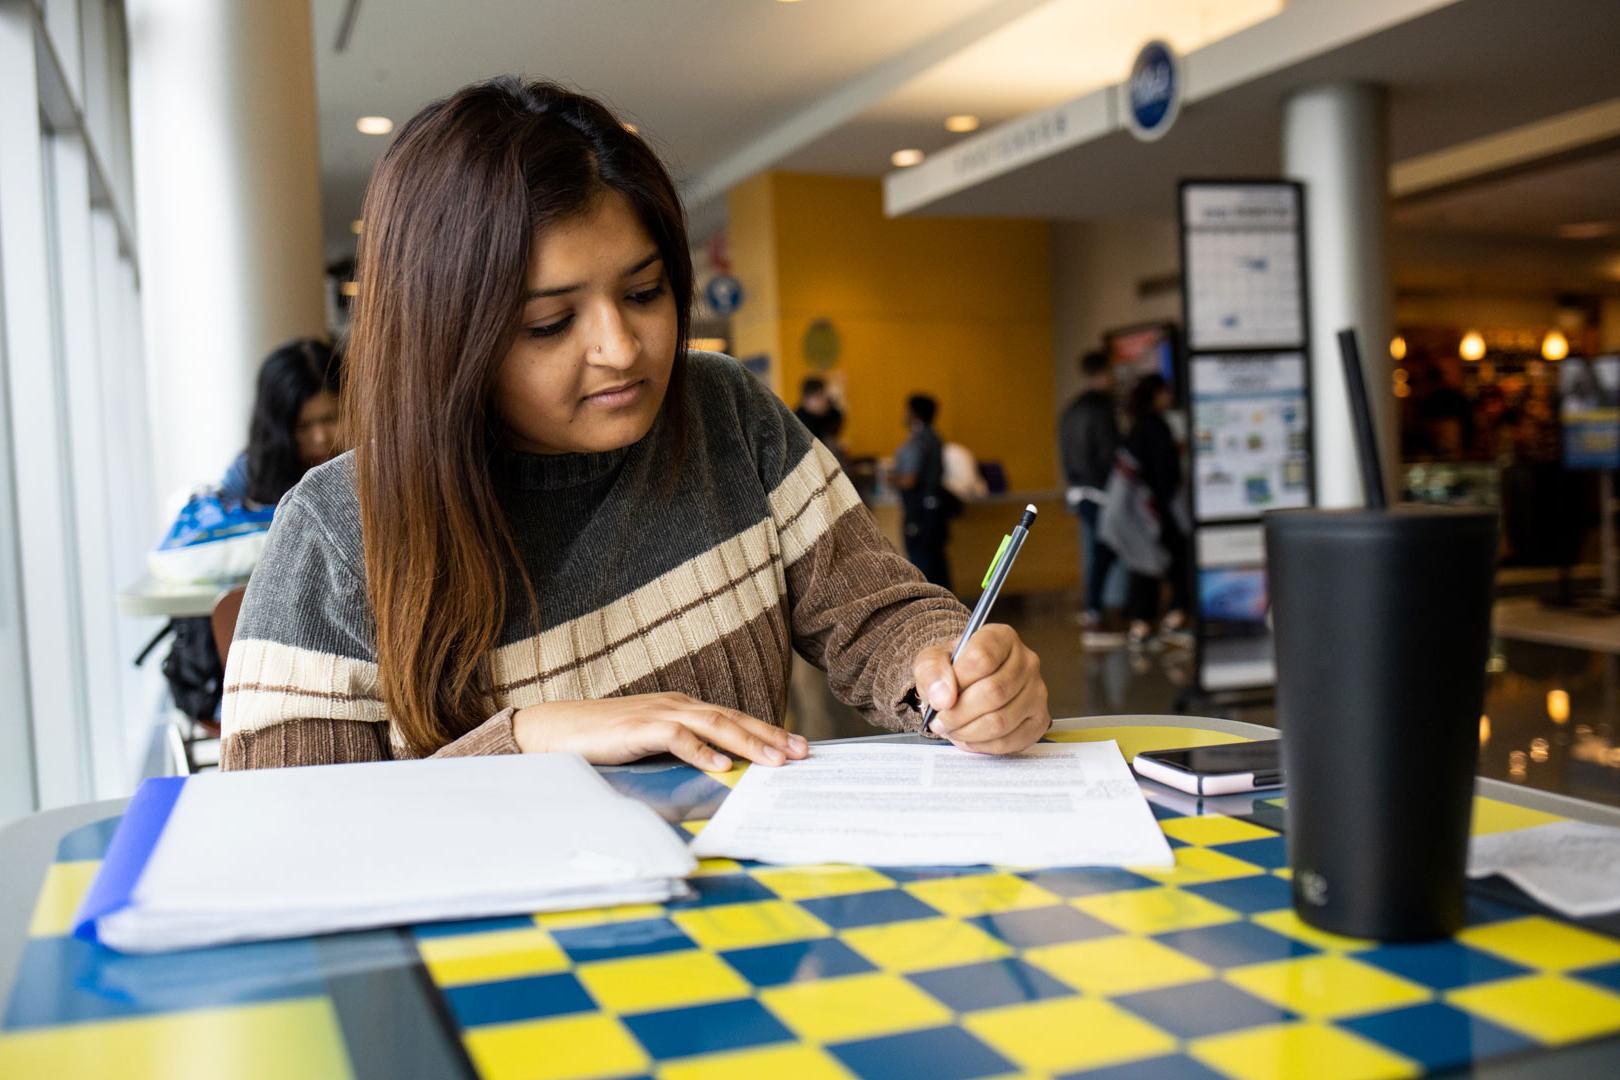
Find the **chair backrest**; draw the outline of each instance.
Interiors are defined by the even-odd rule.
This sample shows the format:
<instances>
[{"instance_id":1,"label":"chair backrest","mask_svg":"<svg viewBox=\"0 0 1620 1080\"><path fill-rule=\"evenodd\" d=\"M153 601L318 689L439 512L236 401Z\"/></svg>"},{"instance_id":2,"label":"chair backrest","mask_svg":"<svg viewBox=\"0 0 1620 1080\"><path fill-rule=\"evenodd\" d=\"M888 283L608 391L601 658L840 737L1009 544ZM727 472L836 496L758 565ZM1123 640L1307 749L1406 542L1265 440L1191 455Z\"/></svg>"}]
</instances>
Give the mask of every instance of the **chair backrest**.
<instances>
[{"instance_id":1,"label":"chair backrest","mask_svg":"<svg viewBox=\"0 0 1620 1080\"><path fill-rule=\"evenodd\" d=\"M226 661L245 593L245 586L236 586L220 594L214 603L211 614L211 623L214 640L222 666Z\"/></svg>"}]
</instances>

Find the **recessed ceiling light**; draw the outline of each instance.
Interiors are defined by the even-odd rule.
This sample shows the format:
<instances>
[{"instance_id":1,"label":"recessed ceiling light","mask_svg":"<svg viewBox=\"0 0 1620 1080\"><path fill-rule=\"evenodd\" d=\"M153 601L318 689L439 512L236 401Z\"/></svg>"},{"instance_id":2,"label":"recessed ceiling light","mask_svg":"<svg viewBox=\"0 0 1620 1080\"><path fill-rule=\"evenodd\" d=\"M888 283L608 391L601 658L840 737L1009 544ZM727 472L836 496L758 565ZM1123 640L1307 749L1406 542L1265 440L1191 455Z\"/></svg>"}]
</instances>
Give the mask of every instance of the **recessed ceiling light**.
<instances>
[{"instance_id":1,"label":"recessed ceiling light","mask_svg":"<svg viewBox=\"0 0 1620 1080\"><path fill-rule=\"evenodd\" d=\"M351 230L353 234L357 236L362 234L363 228L363 219L354 219L351 223Z\"/></svg>"},{"instance_id":2,"label":"recessed ceiling light","mask_svg":"<svg viewBox=\"0 0 1620 1080\"><path fill-rule=\"evenodd\" d=\"M341 283L339 292L344 296L352 298L357 296L358 292L358 283L352 279Z\"/></svg>"},{"instance_id":3,"label":"recessed ceiling light","mask_svg":"<svg viewBox=\"0 0 1620 1080\"><path fill-rule=\"evenodd\" d=\"M634 134L639 134L639 129L635 124L628 122L622 122L623 129L629 133Z\"/></svg>"},{"instance_id":4,"label":"recessed ceiling light","mask_svg":"<svg viewBox=\"0 0 1620 1080\"><path fill-rule=\"evenodd\" d=\"M959 114L946 117L944 125L948 131L955 133L965 133L977 130L980 125L979 117L969 114Z\"/></svg>"},{"instance_id":5,"label":"recessed ceiling light","mask_svg":"<svg viewBox=\"0 0 1620 1080\"><path fill-rule=\"evenodd\" d=\"M369 135L388 135L393 129L393 121L389 118L381 116L364 116L357 119L356 126L358 132Z\"/></svg>"},{"instance_id":6,"label":"recessed ceiling light","mask_svg":"<svg viewBox=\"0 0 1620 1080\"><path fill-rule=\"evenodd\" d=\"M891 156L891 163L898 168L904 168L914 166L922 162L925 156L922 150L914 148L906 148L894 152Z\"/></svg>"},{"instance_id":7,"label":"recessed ceiling light","mask_svg":"<svg viewBox=\"0 0 1620 1080\"><path fill-rule=\"evenodd\" d=\"M1600 238L1613 234L1617 229L1616 221L1589 221L1562 225L1557 228L1558 235L1562 238L1579 240Z\"/></svg>"}]
</instances>

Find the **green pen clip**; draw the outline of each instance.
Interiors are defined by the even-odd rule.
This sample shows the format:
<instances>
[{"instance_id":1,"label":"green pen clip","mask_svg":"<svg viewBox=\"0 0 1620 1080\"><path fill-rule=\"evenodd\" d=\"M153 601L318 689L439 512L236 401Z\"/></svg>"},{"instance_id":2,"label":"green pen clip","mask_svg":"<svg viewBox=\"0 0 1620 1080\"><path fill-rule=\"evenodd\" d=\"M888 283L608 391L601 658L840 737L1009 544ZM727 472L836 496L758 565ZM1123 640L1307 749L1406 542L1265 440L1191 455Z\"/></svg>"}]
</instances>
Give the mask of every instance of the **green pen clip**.
<instances>
[{"instance_id":1,"label":"green pen clip","mask_svg":"<svg viewBox=\"0 0 1620 1080\"><path fill-rule=\"evenodd\" d=\"M1011 542L1010 534L1006 534L1003 538L987 570L981 583L981 589L987 588L1002 557Z\"/></svg>"}]
</instances>

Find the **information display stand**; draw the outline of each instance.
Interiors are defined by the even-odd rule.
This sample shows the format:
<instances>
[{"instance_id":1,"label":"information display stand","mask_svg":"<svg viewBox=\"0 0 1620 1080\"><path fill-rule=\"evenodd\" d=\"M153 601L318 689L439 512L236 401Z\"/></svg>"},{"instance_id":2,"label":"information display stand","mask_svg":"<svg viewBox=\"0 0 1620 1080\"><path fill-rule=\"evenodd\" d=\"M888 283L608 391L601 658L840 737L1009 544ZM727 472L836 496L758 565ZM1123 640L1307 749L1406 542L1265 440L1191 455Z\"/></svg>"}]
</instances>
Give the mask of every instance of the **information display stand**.
<instances>
[{"instance_id":1,"label":"information display stand","mask_svg":"<svg viewBox=\"0 0 1620 1080\"><path fill-rule=\"evenodd\" d=\"M1187 340L1187 400L1189 413L1192 611L1195 640L1195 687L1203 695L1270 690L1276 679L1261 518L1264 511L1314 506L1307 292L1305 275L1303 186L1294 181L1187 181L1179 186L1183 308Z\"/></svg>"}]
</instances>

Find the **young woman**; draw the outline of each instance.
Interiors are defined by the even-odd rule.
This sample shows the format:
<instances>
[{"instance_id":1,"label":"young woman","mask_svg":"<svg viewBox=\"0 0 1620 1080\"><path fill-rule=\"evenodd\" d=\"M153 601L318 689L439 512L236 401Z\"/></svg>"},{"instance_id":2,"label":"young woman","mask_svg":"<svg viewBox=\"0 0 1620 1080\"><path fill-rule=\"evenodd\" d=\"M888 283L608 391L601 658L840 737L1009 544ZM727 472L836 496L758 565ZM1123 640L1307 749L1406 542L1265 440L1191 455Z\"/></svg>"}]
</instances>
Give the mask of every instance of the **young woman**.
<instances>
[{"instance_id":1,"label":"young woman","mask_svg":"<svg viewBox=\"0 0 1620 1080\"><path fill-rule=\"evenodd\" d=\"M884 541L834 460L779 401L730 358L686 351L693 277L678 195L654 153L599 103L552 85L505 78L469 87L425 109L405 126L377 166L365 202L356 317L346 358L345 421L355 450L312 472L284 500L244 603L226 674L223 767L236 768L431 756L569 750L602 764L668 751L706 770L728 768L728 753L767 765L806 755L805 741L781 729L793 648L826 669L838 697L885 727L916 730L920 694L941 710L935 731L970 750L1001 754L1026 748L1050 727L1038 660L1008 627L985 627L953 667L948 655L968 616L952 595L927 585Z\"/></svg>"},{"instance_id":2,"label":"young woman","mask_svg":"<svg viewBox=\"0 0 1620 1080\"><path fill-rule=\"evenodd\" d=\"M260 367L247 447L228 468L219 488L223 496L274 507L308 470L331 459L338 451L339 360L330 345L315 339L295 339L270 352Z\"/></svg>"}]
</instances>

